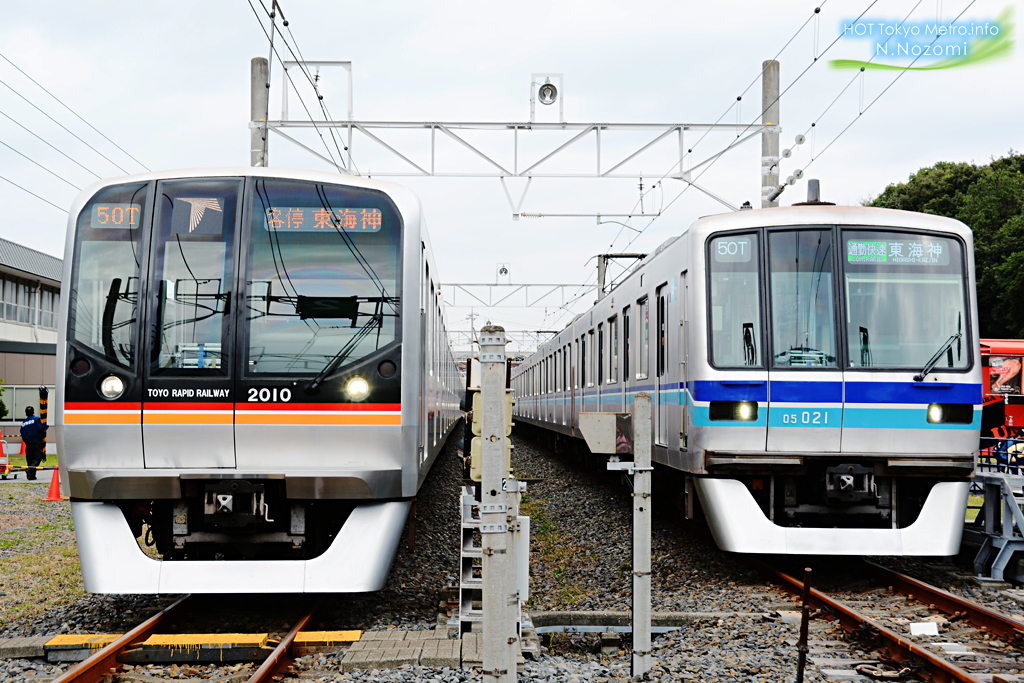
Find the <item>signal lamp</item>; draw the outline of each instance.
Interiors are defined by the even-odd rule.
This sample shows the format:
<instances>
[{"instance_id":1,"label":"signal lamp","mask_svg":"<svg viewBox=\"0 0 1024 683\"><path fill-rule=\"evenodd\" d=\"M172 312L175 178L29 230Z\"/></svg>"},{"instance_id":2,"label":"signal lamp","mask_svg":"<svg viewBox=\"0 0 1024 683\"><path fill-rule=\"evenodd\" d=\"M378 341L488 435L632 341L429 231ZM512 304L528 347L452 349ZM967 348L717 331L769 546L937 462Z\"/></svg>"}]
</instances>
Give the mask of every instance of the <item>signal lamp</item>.
<instances>
[{"instance_id":1,"label":"signal lamp","mask_svg":"<svg viewBox=\"0 0 1024 683\"><path fill-rule=\"evenodd\" d=\"M558 93L557 88L549 82L547 82L541 86L538 91L538 98L541 103L545 105L551 105L556 101Z\"/></svg>"}]
</instances>

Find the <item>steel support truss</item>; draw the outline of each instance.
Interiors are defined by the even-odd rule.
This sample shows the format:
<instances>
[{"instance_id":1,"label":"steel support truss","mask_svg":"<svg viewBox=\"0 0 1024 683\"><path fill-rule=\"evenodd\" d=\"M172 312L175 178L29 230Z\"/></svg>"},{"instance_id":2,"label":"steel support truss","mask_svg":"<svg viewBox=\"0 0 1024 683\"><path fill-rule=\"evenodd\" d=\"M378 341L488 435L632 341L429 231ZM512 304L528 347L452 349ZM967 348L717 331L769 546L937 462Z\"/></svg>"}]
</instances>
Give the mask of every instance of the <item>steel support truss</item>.
<instances>
[{"instance_id":1,"label":"steel support truss","mask_svg":"<svg viewBox=\"0 0 1024 683\"><path fill-rule=\"evenodd\" d=\"M676 162L667 177L689 182L691 174L737 146L766 132L780 132L778 125L664 123L431 122L393 121L330 121L272 120L265 122L251 122L250 126L267 128L333 166L335 162L286 133L285 129L335 128L344 130L348 150L339 170L359 174L351 162L354 147L363 139L386 151L398 165L392 168L373 168L372 176L413 177L635 178L638 172L625 170L623 166L656 145L675 143ZM684 134L688 131L701 132L709 130L732 132L735 136L729 144L701 161L684 168L685 149ZM438 137L449 139L483 161L486 168L439 168ZM609 142L609 135L618 132L645 132L650 134L646 142L631 144L615 158L610 160L603 153ZM556 142L540 153L527 154L523 147L524 140L544 131L567 131L577 133L567 140ZM504 140L498 143L508 151L501 157L483 151L459 134L463 131L486 131ZM386 142L377 133L388 130L421 131L424 138L417 143ZM572 161L574 170L556 172L544 170L544 165L556 158ZM593 154L577 154L580 143L589 139L593 141ZM413 160L425 148L430 151L426 159Z\"/></svg>"},{"instance_id":2,"label":"steel support truss","mask_svg":"<svg viewBox=\"0 0 1024 683\"><path fill-rule=\"evenodd\" d=\"M518 284L496 283L447 283L442 285L446 307L520 308L536 308L540 307L563 308L587 293L597 289L597 284Z\"/></svg>"}]
</instances>

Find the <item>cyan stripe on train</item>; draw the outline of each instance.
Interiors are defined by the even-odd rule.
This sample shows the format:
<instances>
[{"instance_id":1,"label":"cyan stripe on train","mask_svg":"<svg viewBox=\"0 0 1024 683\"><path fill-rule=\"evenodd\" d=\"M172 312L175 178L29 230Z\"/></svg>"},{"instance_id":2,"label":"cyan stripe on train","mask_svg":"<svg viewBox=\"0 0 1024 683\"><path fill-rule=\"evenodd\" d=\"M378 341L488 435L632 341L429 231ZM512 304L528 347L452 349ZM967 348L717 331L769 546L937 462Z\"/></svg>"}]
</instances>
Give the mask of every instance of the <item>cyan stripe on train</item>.
<instances>
[{"instance_id":1,"label":"cyan stripe on train","mask_svg":"<svg viewBox=\"0 0 1024 683\"><path fill-rule=\"evenodd\" d=\"M826 408L822 403L843 403L843 382L773 381L770 386L773 400L780 403L811 403L819 405L775 405L769 410L758 410L758 420L747 422L710 421L708 405L694 405L691 415L695 426L831 428L933 429L980 430L981 410L976 407L971 424L928 424L926 408L875 408L831 406ZM890 382L846 382L847 403L872 404L886 404L969 403L979 407L983 401L981 384ZM749 400L767 404L768 382L755 380L690 381L696 400L705 404L713 400ZM621 405L623 396L621 389L607 391L598 396L595 389L583 394L581 400L584 405ZM660 390L666 405L679 405L681 395L686 402L689 392L679 392L684 383L675 383ZM654 391L653 385L641 385L629 389L624 397L626 405L634 404L634 395L640 391ZM538 403L557 405L565 398L544 397ZM795 420L785 419L797 415Z\"/></svg>"}]
</instances>

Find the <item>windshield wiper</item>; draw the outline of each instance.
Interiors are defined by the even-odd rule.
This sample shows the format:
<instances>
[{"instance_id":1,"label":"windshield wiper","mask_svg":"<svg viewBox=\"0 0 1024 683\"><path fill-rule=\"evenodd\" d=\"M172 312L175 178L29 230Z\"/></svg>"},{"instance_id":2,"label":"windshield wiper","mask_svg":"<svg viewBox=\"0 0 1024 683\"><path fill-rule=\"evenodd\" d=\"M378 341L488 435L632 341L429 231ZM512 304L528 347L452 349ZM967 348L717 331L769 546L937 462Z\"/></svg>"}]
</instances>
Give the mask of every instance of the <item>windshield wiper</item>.
<instances>
[{"instance_id":1,"label":"windshield wiper","mask_svg":"<svg viewBox=\"0 0 1024 683\"><path fill-rule=\"evenodd\" d=\"M317 390L324 380L338 368L351 354L358 344L376 327L382 325L383 317L382 313L375 313L367 323L360 327L356 333L306 387L306 391L313 392Z\"/></svg>"},{"instance_id":2,"label":"windshield wiper","mask_svg":"<svg viewBox=\"0 0 1024 683\"><path fill-rule=\"evenodd\" d=\"M960 315L958 315L958 331L949 338L938 350L931 358L919 374L913 377L914 382L923 381L925 377L932 369L942 355L948 351L949 357L948 361L949 367L953 367L952 346L954 342L958 342L957 351L957 358L959 361L961 354L961 346L959 343L962 337L961 325L962 321Z\"/></svg>"}]
</instances>

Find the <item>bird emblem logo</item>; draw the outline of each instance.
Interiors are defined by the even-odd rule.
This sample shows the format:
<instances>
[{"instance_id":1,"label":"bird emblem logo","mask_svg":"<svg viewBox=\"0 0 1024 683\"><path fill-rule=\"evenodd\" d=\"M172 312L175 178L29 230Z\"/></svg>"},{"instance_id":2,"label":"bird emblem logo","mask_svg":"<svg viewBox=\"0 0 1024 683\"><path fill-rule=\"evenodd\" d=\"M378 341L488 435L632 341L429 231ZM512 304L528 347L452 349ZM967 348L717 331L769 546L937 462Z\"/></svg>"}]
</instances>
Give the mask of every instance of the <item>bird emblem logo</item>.
<instances>
[{"instance_id":1,"label":"bird emblem logo","mask_svg":"<svg viewBox=\"0 0 1024 683\"><path fill-rule=\"evenodd\" d=\"M203 218L204 214L207 209L223 213L223 207L220 199L210 198L179 198L179 201L190 204L189 227L189 233L193 232Z\"/></svg>"}]
</instances>

